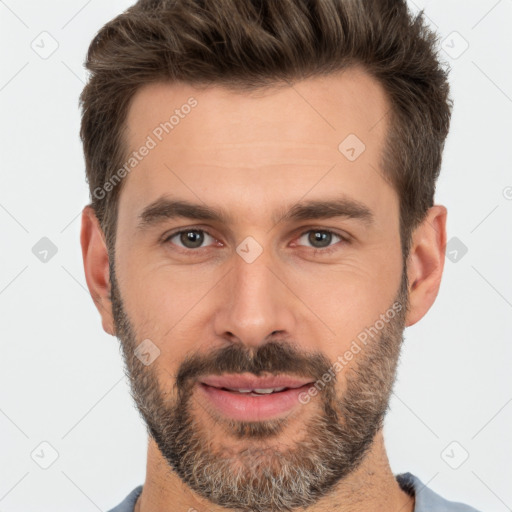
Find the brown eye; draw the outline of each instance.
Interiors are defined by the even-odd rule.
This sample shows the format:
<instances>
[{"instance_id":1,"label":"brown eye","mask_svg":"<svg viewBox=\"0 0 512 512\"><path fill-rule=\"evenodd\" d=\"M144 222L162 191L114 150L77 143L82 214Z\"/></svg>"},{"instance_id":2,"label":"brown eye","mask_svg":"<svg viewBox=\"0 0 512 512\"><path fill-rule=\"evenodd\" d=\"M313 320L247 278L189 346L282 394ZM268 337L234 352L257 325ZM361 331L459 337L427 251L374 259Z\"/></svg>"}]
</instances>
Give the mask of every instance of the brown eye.
<instances>
[{"instance_id":1,"label":"brown eye","mask_svg":"<svg viewBox=\"0 0 512 512\"><path fill-rule=\"evenodd\" d=\"M189 230L183 230L172 234L166 238L165 242L169 242L174 239L178 240L174 242L174 244L185 249L197 249L201 248L207 237L208 237L214 240L205 230L187 229Z\"/></svg>"}]
</instances>

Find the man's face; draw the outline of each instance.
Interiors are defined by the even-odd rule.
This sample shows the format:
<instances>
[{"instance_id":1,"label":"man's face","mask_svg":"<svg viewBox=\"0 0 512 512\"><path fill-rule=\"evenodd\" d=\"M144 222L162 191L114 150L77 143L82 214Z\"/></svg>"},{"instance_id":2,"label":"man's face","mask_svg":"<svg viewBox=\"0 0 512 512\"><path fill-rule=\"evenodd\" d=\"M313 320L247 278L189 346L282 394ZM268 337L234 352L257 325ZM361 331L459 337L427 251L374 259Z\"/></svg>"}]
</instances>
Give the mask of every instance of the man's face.
<instances>
[{"instance_id":1,"label":"man's face","mask_svg":"<svg viewBox=\"0 0 512 512\"><path fill-rule=\"evenodd\" d=\"M399 203L397 193L381 174L380 161L387 125L388 105L381 87L361 71L351 70L337 76L312 79L263 94L233 93L216 86L201 90L185 85L154 84L137 92L127 118L127 142L132 152L153 139L150 150L125 179L119 203L115 261L111 261L112 300L116 334L121 339L135 401L160 451L184 482L204 497L220 505L264 511L306 506L325 496L336 483L356 469L382 425L394 377L404 325L407 291L399 235ZM187 202L221 212L225 218L168 215L177 210L164 200ZM344 213L333 216L298 208L310 202L341 201ZM193 96L198 105L180 110L179 122L168 133L158 128ZM149 353L160 354L148 366L136 357L135 349L144 340ZM278 388L273 394L249 394L246 388ZM271 382L238 380L231 377L260 379L274 376L285 380Z\"/></svg>"}]
</instances>

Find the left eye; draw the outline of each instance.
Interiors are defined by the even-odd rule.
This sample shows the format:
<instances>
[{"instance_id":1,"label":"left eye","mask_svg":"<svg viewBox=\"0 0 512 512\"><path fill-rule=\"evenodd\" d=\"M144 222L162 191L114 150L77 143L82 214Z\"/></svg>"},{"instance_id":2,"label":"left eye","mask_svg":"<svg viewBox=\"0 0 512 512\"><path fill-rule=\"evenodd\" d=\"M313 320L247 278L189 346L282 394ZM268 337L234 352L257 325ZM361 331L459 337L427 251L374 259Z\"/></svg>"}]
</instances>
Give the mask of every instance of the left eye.
<instances>
[{"instance_id":1,"label":"left eye","mask_svg":"<svg viewBox=\"0 0 512 512\"><path fill-rule=\"evenodd\" d=\"M300 240L306 236L308 242L312 244L320 244L317 246L313 245L313 249L322 249L330 246L330 245L334 236L341 241L345 241L347 240L340 235L328 230L313 229L303 233L299 239Z\"/></svg>"}]
</instances>

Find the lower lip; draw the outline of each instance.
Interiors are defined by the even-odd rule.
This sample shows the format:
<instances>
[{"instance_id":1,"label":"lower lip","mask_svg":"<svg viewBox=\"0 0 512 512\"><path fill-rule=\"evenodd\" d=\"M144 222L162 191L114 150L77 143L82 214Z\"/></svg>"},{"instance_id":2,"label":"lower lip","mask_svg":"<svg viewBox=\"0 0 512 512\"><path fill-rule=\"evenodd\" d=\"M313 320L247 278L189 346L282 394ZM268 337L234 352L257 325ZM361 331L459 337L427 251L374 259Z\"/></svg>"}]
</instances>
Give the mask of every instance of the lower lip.
<instances>
[{"instance_id":1,"label":"lower lip","mask_svg":"<svg viewBox=\"0 0 512 512\"><path fill-rule=\"evenodd\" d=\"M202 393L205 394L210 403L212 404L226 416L237 420L246 421L260 421L270 419L284 414L289 412L300 404L299 398L300 394L306 392L314 383L309 383L299 388L285 390L280 392L258 396L251 396L247 394L232 392L217 388L201 383L199 383L199 387Z\"/></svg>"}]
</instances>

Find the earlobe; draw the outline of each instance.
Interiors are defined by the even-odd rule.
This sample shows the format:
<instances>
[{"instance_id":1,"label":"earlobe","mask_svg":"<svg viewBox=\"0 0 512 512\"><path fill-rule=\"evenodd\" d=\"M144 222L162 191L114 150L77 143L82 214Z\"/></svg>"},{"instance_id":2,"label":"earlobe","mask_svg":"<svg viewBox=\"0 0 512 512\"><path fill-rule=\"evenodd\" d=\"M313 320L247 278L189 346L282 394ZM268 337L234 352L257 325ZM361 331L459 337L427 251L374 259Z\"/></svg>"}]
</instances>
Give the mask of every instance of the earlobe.
<instances>
[{"instance_id":1,"label":"earlobe","mask_svg":"<svg viewBox=\"0 0 512 512\"><path fill-rule=\"evenodd\" d=\"M109 259L108 252L102 229L92 207L86 206L82 213L81 237L80 237L84 269L87 285L94 303L101 315L103 328L108 334L115 335L110 297Z\"/></svg>"},{"instance_id":2,"label":"earlobe","mask_svg":"<svg viewBox=\"0 0 512 512\"><path fill-rule=\"evenodd\" d=\"M409 283L409 306L406 321L406 326L414 325L426 314L434 302L439 290L444 267L446 239L446 228L447 208L441 205L435 205L430 208L424 221L417 227L413 233L407 268Z\"/></svg>"}]
</instances>

